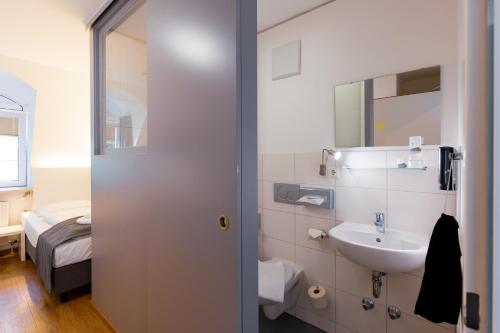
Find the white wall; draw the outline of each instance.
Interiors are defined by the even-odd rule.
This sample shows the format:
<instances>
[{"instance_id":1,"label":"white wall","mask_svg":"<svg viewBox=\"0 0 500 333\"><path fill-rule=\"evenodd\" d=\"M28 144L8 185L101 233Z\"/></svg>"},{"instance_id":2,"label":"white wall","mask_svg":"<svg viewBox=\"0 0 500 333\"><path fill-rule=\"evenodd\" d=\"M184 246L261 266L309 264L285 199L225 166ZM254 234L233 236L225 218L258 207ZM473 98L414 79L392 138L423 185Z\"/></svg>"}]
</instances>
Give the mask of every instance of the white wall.
<instances>
[{"instance_id":1,"label":"white wall","mask_svg":"<svg viewBox=\"0 0 500 333\"><path fill-rule=\"evenodd\" d=\"M34 191L32 208L35 209L51 203L69 200L90 200L91 196L90 188L91 178L90 168L35 168L33 171L33 183Z\"/></svg>"},{"instance_id":2,"label":"white wall","mask_svg":"<svg viewBox=\"0 0 500 333\"><path fill-rule=\"evenodd\" d=\"M81 20L51 3L35 0L3 1L0 13L0 29L1 33L0 52L0 69L15 75L33 87L37 91L34 129L32 166L36 168L90 168L90 49L89 32ZM19 203L19 194L0 193L0 200L9 200L14 208L10 224L16 224L20 222L19 210L28 208L25 203ZM82 178L80 183L82 195L90 192L90 183ZM41 192L50 191L50 183L41 181ZM35 183L34 195L37 196L37 187Z\"/></svg>"},{"instance_id":3,"label":"white wall","mask_svg":"<svg viewBox=\"0 0 500 333\"><path fill-rule=\"evenodd\" d=\"M263 153L290 152L315 152L334 145L334 116L333 112L334 86L341 83L350 82L437 65L442 65L443 120L442 143L456 145L458 132L457 101L457 4L455 0L376 0L338 0L258 35L259 151ZM271 49L295 40L302 40L302 74L287 79L271 81Z\"/></svg>"},{"instance_id":4,"label":"white wall","mask_svg":"<svg viewBox=\"0 0 500 333\"><path fill-rule=\"evenodd\" d=\"M34 0L20 0L18 1L3 1L0 13L0 27L1 35L0 54L26 61L41 64L46 66L83 74L89 76L89 33L85 28L83 21L67 11L63 5L59 5L55 2Z\"/></svg>"},{"instance_id":5,"label":"white wall","mask_svg":"<svg viewBox=\"0 0 500 333\"><path fill-rule=\"evenodd\" d=\"M90 86L89 75L82 74L6 56L0 54L0 68L18 77L33 87L37 91L33 140L32 166L40 168L63 167L90 167Z\"/></svg>"}]
</instances>

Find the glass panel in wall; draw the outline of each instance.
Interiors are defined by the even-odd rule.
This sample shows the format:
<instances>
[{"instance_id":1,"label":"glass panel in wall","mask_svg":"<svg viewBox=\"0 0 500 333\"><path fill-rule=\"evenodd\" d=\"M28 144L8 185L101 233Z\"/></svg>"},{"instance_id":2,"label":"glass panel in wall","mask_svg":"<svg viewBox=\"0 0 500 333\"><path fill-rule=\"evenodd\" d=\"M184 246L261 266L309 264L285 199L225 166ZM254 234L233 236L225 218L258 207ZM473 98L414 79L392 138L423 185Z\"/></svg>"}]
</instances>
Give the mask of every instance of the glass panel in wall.
<instances>
[{"instance_id":1,"label":"glass panel in wall","mask_svg":"<svg viewBox=\"0 0 500 333\"><path fill-rule=\"evenodd\" d=\"M103 146L105 150L135 147L143 147L147 145L147 22L146 18L147 4L146 2L135 8L113 28L105 36L104 44L105 110L103 134L104 139Z\"/></svg>"},{"instance_id":2,"label":"glass panel in wall","mask_svg":"<svg viewBox=\"0 0 500 333\"><path fill-rule=\"evenodd\" d=\"M0 117L0 182L15 181L19 180L19 170L18 166L19 160L19 136L18 132L19 126L19 120L16 118L4 117Z\"/></svg>"}]
</instances>

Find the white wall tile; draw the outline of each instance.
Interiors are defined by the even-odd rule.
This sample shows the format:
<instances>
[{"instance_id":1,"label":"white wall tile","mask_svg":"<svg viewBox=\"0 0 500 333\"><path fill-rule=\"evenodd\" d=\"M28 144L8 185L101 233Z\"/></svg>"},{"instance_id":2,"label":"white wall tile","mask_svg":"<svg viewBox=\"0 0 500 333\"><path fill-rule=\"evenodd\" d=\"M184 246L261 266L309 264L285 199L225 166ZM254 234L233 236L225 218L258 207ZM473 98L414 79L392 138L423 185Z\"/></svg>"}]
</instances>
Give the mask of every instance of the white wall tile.
<instances>
[{"instance_id":1,"label":"white wall tile","mask_svg":"<svg viewBox=\"0 0 500 333\"><path fill-rule=\"evenodd\" d=\"M386 333L386 307L378 304L377 303L373 309L366 311L362 308L361 303L362 298L337 290L336 293L336 323L343 327L358 333ZM406 333L406 331L402 330L397 333Z\"/></svg>"},{"instance_id":2,"label":"white wall tile","mask_svg":"<svg viewBox=\"0 0 500 333\"><path fill-rule=\"evenodd\" d=\"M296 204L295 209L296 214L297 214L314 217L333 220L335 219L335 213L336 215L335 209L329 209L313 207L307 206L297 205ZM335 193L334 195L334 201L335 199Z\"/></svg>"},{"instance_id":3,"label":"white wall tile","mask_svg":"<svg viewBox=\"0 0 500 333\"><path fill-rule=\"evenodd\" d=\"M308 289L313 285L317 285L314 283L309 284L304 282L301 287L301 293L297 303L298 307L301 307L330 321L335 321L335 290L329 287L325 287L326 292L326 296L328 300L328 307L324 309L318 310L313 307L308 296Z\"/></svg>"},{"instance_id":4,"label":"white wall tile","mask_svg":"<svg viewBox=\"0 0 500 333\"><path fill-rule=\"evenodd\" d=\"M383 277L381 293L380 298L375 299L373 296L372 279L372 271L369 269L356 264L343 257L337 256L336 261L336 274L335 281L337 290L341 290L360 297L368 297L373 298L378 303L382 305L386 305L387 278Z\"/></svg>"},{"instance_id":5,"label":"white wall tile","mask_svg":"<svg viewBox=\"0 0 500 333\"><path fill-rule=\"evenodd\" d=\"M345 221L369 224L373 224L376 212L380 212L387 213L387 195L386 190L353 188L337 188L336 197L337 206L336 207L336 220Z\"/></svg>"},{"instance_id":6,"label":"white wall tile","mask_svg":"<svg viewBox=\"0 0 500 333\"><path fill-rule=\"evenodd\" d=\"M265 181L262 183L263 187L262 189L263 195L263 200L262 207L268 209L277 210L291 213L295 213L295 207L291 204L279 203L274 201L274 183Z\"/></svg>"},{"instance_id":7,"label":"white wall tile","mask_svg":"<svg viewBox=\"0 0 500 333\"><path fill-rule=\"evenodd\" d=\"M405 312L408 314L413 315L421 284L421 278L412 275L392 273L388 275L387 303L399 307L401 311Z\"/></svg>"},{"instance_id":8,"label":"white wall tile","mask_svg":"<svg viewBox=\"0 0 500 333\"><path fill-rule=\"evenodd\" d=\"M295 241L295 214L283 212L266 209L263 209L261 216L261 224L262 232L265 237L270 237L292 243L296 242Z\"/></svg>"},{"instance_id":9,"label":"white wall tile","mask_svg":"<svg viewBox=\"0 0 500 333\"><path fill-rule=\"evenodd\" d=\"M258 164L258 169L257 167L258 173L258 180L261 181L263 180L263 156L262 154L258 154L257 162Z\"/></svg>"},{"instance_id":10,"label":"white wall tile","mask_svg":"<svg viewBox=\"0 0 500 333\"><path fill-rule=\"evenodd\" d=\"M300 215L297 214L295 217L296 229L296 244L299 245L310 248L328 252L333 254L335 250L333 241L331 238L312 240L308 235L308 229L313 228L323 230L327 232L336 225L333 220L323 219L312 217Z\"/></svg>"},{"instance_id":11,"label":"white wall tile","mask_svg":"<svg viewBox=\"0 0 500 333\"><path fill-rule=\"evenodd\" d=\"M335 333L335 329L333 321L328 320L321 316L298 306L296 308L296 317L326 332L331 333Z\"/></svg>"},{"instance_id":12,"label":"white wall tile","mask_svg":"<svg viewBox=\"0 0 500 333\"><path fill-rule=\"evenodd\" d=\"M336 331L334 332L339 333L357 333L354 331L339 325L336 325Z\"/></svg>"},{"instance_id":13,"label":"white wall tile","mask_svg":"<svg viewBox=\"0 0 500 333\"><path fill-rule=\"evenodd\" d=\"M338 167L342 167L365 168L385 168L387 165L387 151L343 151L341 157L341 158L336 161Z\"/></svg>"},{"instance_id":14,"label":"white wall tile","mask_svg":"<svg viewBox=\"0 0 500 333\"><path fill-rule=\"evenodd\" d=\"M386 160L387 153L383 151L378 152L343 152L341 158L337 162L337 170L338 174L336 182L337 186L344 187L354 187L387 189L387 179ZM347 169L347 167L351 167L353 169Z\"/></svg>"},{"instance_id":15,"label":"white wall tile","mask_svg":"<svg viewBox=\"0 0 500 333\"><path fill-rule=\"evenodd\" d=\"M258 181L258 207L261 208L263 207L263 183L262 181Z\"/></svg>"},{"instance_id":16,"label":"white wall tile","mask_svg":"<svg viewBox=\"0 0 500 333\"><path fill-rule=\"evenodd\" d=\"M422 165L427 166L427 170L423 171L419 170L389 170L388 186L390 190L421 192L434 193L444 193L446 192L439 189L439 149L433 150L424 150L420 152L422 160ZM408 160L410 154L414 154L407 151L392 151L388 153L388 166L396 166L398 160Z\"/></svg>"},{"instance_id":17,"label":"white wall tile","mask_svg":"<svg viewBox=\"0 0 500 333\"><path fill-rule=\"evenodd\" d=\"M294 176L294 154L264 154L262 158L263 158L263 180L273 182L288 182L293 183L295 179Z\"/></svg>"},{"instance_id":18,"label":"white wall tile","mask_svg":"<svg viewBox=\"0 0 500 333\"><path fill-rule=\"evenodd\" d=\"M329 163L327 166L327 176L319 176L319 170L322 158L321 153L301 153L299 154L295 154L295 179L297 183L302 184L316 185L335 186L335 176L331 175L329 171L335 167L335 163Z\"/></svg>"},{"instance_id":19,"label":"white wall tile","mask_svg":"<svg viewBox=\"0 0 500 333\"><path fill-rule=\"evenodd\" d=\"M293 316L296 316L296 307L294 306L292 307L287 310L286 309L286 313L287 313Z\"/></svg>"},{"instance_id":20,"label":"white wall tile","mask_svg":"<svg viewBox=\"0 0 500 333\"><path fill-rule=\"evenodd\" d=\"M342 187L351 187L370 188L383 189L387 188L387 170L383 169L366 170L346 169L339 168L338 171L337 186Z\"/></svg>"},{"instance_id":21,"label":"white wall tile","mask_svg":"<svg viewBox=\"0 0 500 333\"><path fill-rule=\"evenodd\" d=\"M277 259L283 259L295 262L295 248L294 244L275 239L268 237L262 237L263 257L264 260Z\"/></svg>"},{"instance_id":22,"label":"white wall tile","mask_svg":"<svg viewBox=\"0 0 500 333\"><path fill-rule=\"evenodd\" d=\"M451 331L441 326L437 325L416 317L414 317L403 312L401 316L398 320L387 320L387 333L445 333L449 333L453 331Z\"/></svg>"},{"instance_id":23,"label":"white wall tile","mask_svg":"<svg viewBox=\"0 0 500 333\"><path fill-rule=\"evenodd\" d=\"M296 246L296 263L304 269L305 275L308 283L318 283L327 287L334 287L335 267L335 255L299 246Z\"/></svg>"},{"instance_id":24,"label":"white wall tile","mask_svg":"<svg viewBox=\"0 0 500 333\"><path fill-rule=\"evenodd\" d=\"M445 195L441 194L419 193L413 192L389 191L388 198L388 209L389 213L387 217L387 223L388 227L404 230L430 236L436 222L443 212ZM455 195L450 195L448 199L448 213L454 214L455 210Z\"/></svg>"},{"instance_id":25,"label":"white wall tile","mask_svg":"<svg viewBox=\"0 0 500 333\"><path fill-rule=\"evenodd\" d=\"M446 323L441 323L437 325L448 330L449 331L455 332L458 331L458 327L455 325L450 324Z\"/></svg>"},{"instance_id":26,"label":"white wall tile","mask_svg":"<svg viewBox=\"0 0 500 333\"><path fill-rule=\"evenodd\" d=\"M261 232L259 232L258 239L258 258L259 260L263 260L264 259L263 242L263 238Z\"/></svg>"},{"instance_id":27,"label":"white wall tile","mask_svg":"<svg viewBox=\"0 0 500 333\"><path fill-rule=\"evenodd\" d=\"M422 277L423 277L425 271L425 267L423 265L422 267L416 270L408 272L404 272L407 274L416 276L421 278Z\"/></svg>"}]
</instances>

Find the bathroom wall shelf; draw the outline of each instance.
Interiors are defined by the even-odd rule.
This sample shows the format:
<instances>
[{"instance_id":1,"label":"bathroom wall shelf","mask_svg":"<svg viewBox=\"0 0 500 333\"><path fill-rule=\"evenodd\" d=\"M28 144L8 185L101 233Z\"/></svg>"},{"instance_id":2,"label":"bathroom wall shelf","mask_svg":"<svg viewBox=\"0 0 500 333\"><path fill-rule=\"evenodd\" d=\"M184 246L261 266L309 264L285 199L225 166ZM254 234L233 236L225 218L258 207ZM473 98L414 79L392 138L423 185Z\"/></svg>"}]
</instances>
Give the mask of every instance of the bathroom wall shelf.
<instances>
[{"instance_id":1,"label":"bathroom wall shelf","mask_svg":"<svg viewBox=\"0 0 500 333\"><path fill-rule=\"evenodd\" d=\"M429 168L427 166L417 167L407 167L403 168L395 167L356 167L346 166L342 166L342 169L351 170L412 170L425 171Z\"/></svg>"}]
</instances>

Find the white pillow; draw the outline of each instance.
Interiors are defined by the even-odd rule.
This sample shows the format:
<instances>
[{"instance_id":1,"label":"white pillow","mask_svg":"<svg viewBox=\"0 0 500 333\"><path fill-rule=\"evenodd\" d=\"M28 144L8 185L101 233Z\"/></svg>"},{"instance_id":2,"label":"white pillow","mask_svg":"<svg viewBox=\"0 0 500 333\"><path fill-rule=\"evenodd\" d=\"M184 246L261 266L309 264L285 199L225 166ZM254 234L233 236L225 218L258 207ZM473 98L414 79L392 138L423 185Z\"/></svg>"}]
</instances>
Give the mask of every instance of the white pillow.
<instances>
[{"instance_id":1,"label":"white pillow","mask_svg":"<svg viewBox=\"0 0 500 333\"><path fill-rule=\"evenodd\" d=\"M90 200L69 200L67 201L63 201L50 204L43 207L38 208L35 212L37 215L42 216L49 215L56 212L66 210L78 208L90 208L91 202Z\"/></svg>"},{"instance_id":2,"label":"white pillow","mask_svg":"<svg viewBox=\"0 0 500 333\"><path fill-rule=\"evenodd\" d=\"M49 224L54 225L72 218L83 216L90 215L90 207L77 207L77 208L62 210L42 215L39 215L43 220Z\"/></svg>"}]
</instances>

